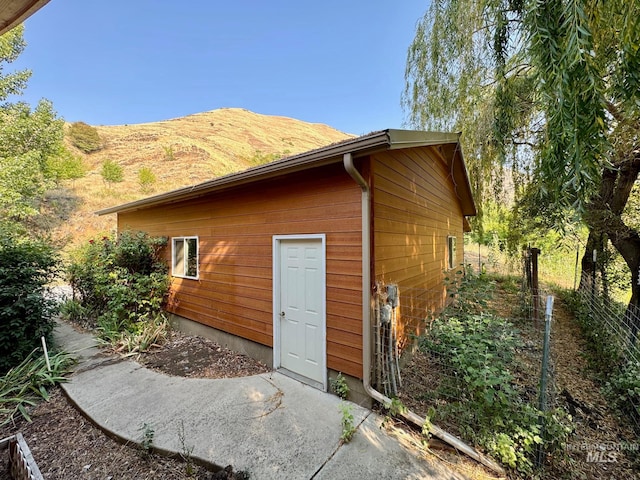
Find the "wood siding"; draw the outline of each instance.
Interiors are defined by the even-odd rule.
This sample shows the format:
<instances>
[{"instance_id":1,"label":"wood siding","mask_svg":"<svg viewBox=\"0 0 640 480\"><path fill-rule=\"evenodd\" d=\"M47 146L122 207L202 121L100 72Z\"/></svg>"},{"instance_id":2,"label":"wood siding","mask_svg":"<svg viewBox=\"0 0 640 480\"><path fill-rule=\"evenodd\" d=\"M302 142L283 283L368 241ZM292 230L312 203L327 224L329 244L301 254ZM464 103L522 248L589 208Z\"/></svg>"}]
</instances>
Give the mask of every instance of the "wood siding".
<instances>
[{"instance_id":1,"label":"wood siding","mask_svg":"<svg viewBox=\"0 0 640 480\"><path fill-rule=\"evenodd\" d=\"M361 191L339 163L220 192L200 198L118 215L118 230L143 230L151 235L168 237L199 236L199 280L173 278L169 309L173 313L232 334L273 347L272 280L272 235L326 233L327 304L326 309L327 339L327 367L362 379L361 256Z\"/></svg>"},{"instance_id":2,"label":"wood siding","mask_svg":"<svg viewBox=\"0 0 640 480\"><path fill-rule=\"evenodd\" d=\"M446 298L443 282L448 265L448 236L455 236L457 240L455 267L463 263L463 215L455 190L449 167L444 160L433 148L424 147L386 152L372 156L372 217L374 237L373 258L375 281L383 284L398 283L400 295L400 322L403 340L407 341L409 333L420 333L423 319L442 307Z\"/></svg>"}]
</instances>

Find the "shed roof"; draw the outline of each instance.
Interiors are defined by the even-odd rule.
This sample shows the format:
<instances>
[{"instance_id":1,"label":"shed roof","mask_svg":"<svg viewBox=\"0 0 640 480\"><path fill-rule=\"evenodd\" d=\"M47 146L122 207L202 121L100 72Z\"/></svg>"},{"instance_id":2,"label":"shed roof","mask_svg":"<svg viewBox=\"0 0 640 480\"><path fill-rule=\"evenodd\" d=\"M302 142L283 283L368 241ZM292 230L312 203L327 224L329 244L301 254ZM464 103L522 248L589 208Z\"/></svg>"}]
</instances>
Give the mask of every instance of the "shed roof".
<instances>
[{"instance_id":1,"label":"shed roof","mask_svg":"<svg viewBox=\"0 0 640 480\"><path fill-rule=\"evenodd\" d=\"M49 0L0 0L0 36L24 21L49 2Z\"/></svg>"},{"instance_id":2,"label":"shed roof","mask_svg":"<svg viewBox=\"0 0 640 480\"><path fill-rule=\"evenodd\" d=\"M459 142L459 134L408 130L386 129L336 143L242 171L213 179L199 184L178 189L131 202L97 211L98 215L132 211L181 201L198 197L229 188L315 167L341 162L344 154L350 153L356 158L380 151L429 146L438 146L441 154L450 165L453 178L462 207L463 216L472 216L477 214L471 191L470 185Z\"/></svg>"}]
</instances>

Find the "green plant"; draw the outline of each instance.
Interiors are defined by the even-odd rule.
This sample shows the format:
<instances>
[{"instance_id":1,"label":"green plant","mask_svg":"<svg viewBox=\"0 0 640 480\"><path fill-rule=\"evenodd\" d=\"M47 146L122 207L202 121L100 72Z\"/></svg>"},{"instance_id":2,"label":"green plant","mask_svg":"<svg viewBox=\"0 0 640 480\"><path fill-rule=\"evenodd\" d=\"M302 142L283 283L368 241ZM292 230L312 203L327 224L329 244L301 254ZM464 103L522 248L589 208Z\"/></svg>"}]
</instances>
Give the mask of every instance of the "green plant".
<instances>
[{"instance_id":1,"label":"green plant","mask_svg":"<svg viewBox=\"0 0 640 480\"><path fill-rule=\"evenodd\" d=\"M6 372L11 367L18 364L34 349L40 345L40 337L45 336L48 340L54 326L53 317L57 310L56 301L46 296L46 285L55 279L58 273L59 259L52 246L43 241L31 240L18 235L4 232L0 229L0 373Z\"/></svg>"},{"instance_id":2,"label":"green plant","mask_svg":"<svg viewBox=\"0 0 640 480\"><path fill-rule=\"evenodd\" d=\"M390 422L392 418L403 414L407 412L407 408L400 399L393 397L390 402L384 404L384 407L387 413L383 419L382 423L382 427L384 427Z\"/></svg>"},{"instance_id":3,"label":"green plant","mask_svg":"<svg viewBox=\"0 0 640 480\"><path fill-rule=\"evenodd\" d=\"M333 377L330 381L331 388L338 397L344 400L346 400L348 396L349 392L349 388L345 378L340 371L334 380Z\"/></svg>"},{"instance_id":4,"label":"green plant","mask_svg":"<svg viewBox=\"0 0 640 480\"><path fill-rule=\"evenodd\" d=\"M533 469L533 459L539 445L544 441L548 452L563 452L562 447L572 429L571 420L561 409L543 413L527 402L514 374L520 367L514 353L522 346L518 330L508 321L488 312L492 300L493 282L482 276L473 278L467 277L460 280L454 303L433 322L429 331L419 339L419 348L436 359L446 372L437 388L426 396L434 402L428 416L429 420L455 421L463 438L481 446L508 466L529 475ZM543 417L545 424L545 434L543 438L540 422ZM481 304L471 304L477 299Z\"/></svg>"},{"instance_id":5,"label":"green plant","mask_svg":"<svg viewBox=\"0 0 640 480\"><path fill-rule=\"evenodd\" d=\"M89 125L83 122L73 122L69 128L68 135L73 145L75 146L85 153L90 153L102 149L102 141L96 128Z\"/></svg>"},{"instance_id":6,"label":"green plant","mask_svg":"<svg viewBox=\"0 0 640 480\"><path fill-rule=\"evenodd\" d=\"M60 308L59 312L61 317L65 320L78 324L82 324L83 321L86 314L84 308L80 302L76 300L70 299L60 304Z\"/></svg>"},{"instance_id":7,"label":"green plant","mask_svg":"<svg viewBox=\"0 0 640 480\"><path fill-rule=\"evenodd\" d=\"M46 170L47 176L58 182L65 180L73 180L84 177L86 174L86 167L82 158L72 154L65 149L62 149L58 155L47 158L46 163Z\"/></svg>"},{"instance_id":8,"label":"green plant","mask_svg":"<svg viewBox=\"0 0 640 480\"><path fill-rule=\"evenodd\" d=\"M148 193L153 190L153 186L156 182L156 177L151 168L147 167L142 167L138 172L138 182L140 186L142 192Z\"/></svg>"},{"instance_id":9,"label":"green plant","mask_svg":"<svg viewBox=\"0 0 640 480\"><path fill-rule=\"evenodd\" d=\"M49 357L51 372L47 366L44 356L36 356L35 349L18 365L10 369L4 376L0 377L0 427L14 421L16 415L21 414L27 421L31 421L26 408L35 404L38 398L49 400L47 389L66 380L64 376L67 372L67 368L72 362L71 357L65 353L58 353Z\"/></svg>"},{"instance_id":10,"label":"green plant","mask_svg":"<svg viewBox=\"0 0 640 480\"><path fill-rule=\"evenodd\" d=\"M124 175L123 168L119 165L110 159L106 159L102 165L101 171L101 175L106 183L110 185L114 183L118 183L123 181Z\"/></svg>"},{"instance_id":11,"label":"green plant","mask_svg":"<svg viewBox=\"0 0 640 480\"><path fill-rule=\"evenodd\" d=\"M274 161L285 157L291 153L290 150L286 149L280 152L268 153L263 152L260 150L255 150L254 154L249 158L247 160L250 165L255 166L273 162Z\"/></svg>"},{"instance_id":12,"label":"green plant","mask_svg":"<svg viewBox=\"0 0 640 480\"><path fill-rule=\"evenodd\" d=\"M342 433L340 439L345 443L350 442L356 430L354 423L354 419L352 411L352 405L344 402L341 402L339 406L340 411L342 416L341 421L342 429Z\"/></svg>"},{"instance_id":13,"label":"green plant","mask_svg":"<svg viewBox=\"0 0 640 480\"><path fill-rule=\"evenodd\" d=\"M421 429L421 433L425 441L427 441L431 438L432 434L431 432L432 428L432 424L431 420L435 414L435 408L430 407L427 412Z\"/></svg>"},{"instance_id":14,"label":"green plant","mask_svg":"<svg viewBox=\"0 0 640 480\"><path fill-rule=\"evenodd\" d=\"M174 147L170 145L168 146L163 146L164 156L164 160L167 161L174 161L175 159L175 153L173 148Z\"/></svg>"},{"instance_id":15,"label":"green plant","mask_svg":"<svg viewBox=\"0 0 640 480\"><path fill-rule=\"evenodd\" d=\"M117 240L104 237L99 241L93 240L72 254L72 261L68 268L68 278L82 309L71 305L72 313L81 311L89 325L98 327L99 335L117 349L128 353L146 350L156 343L161 342L166 335L169 325L163 314L163 303L168 292L169 282L166 265L161 257L161 251L166 246L167 238L152 238L143 233L121 232Z\"/></svg>"},{"instance_id":16,"label":"green plant","mask_svg":"<svg viewBox=\"0 0 640 480\"><path fill-rule=\"evenodd\" d=\"M141 433L141 442L140 444L142 451L144 457L148 457L152 452L154 435L155 435L155 431L153 427L145 422L141 426L139 430Z\"/></svg>"},{"instance_id":17,"label":"green plant","mask_svg":"<svg viewBox=\"0 0 640 480\"><path fill-rule=\"evenodd\" d=\"M635 361L630 361L625 364L614 373L606 383L603 389L604 393L612 400L617 409L630 417L634 420L635 425L640 424L640 363Z\"/></svg>"}]
</instances>

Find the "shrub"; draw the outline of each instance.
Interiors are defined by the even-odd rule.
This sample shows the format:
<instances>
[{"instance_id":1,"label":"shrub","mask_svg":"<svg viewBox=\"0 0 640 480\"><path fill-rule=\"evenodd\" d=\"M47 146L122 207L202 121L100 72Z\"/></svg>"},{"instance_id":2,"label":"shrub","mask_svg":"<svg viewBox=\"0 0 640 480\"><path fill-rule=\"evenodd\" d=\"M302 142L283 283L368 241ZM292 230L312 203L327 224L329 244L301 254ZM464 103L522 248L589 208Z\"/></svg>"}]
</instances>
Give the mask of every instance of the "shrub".
<instances>
[{"instance_id":1,"label":"shrub","mask_svg":"<svg viewBox=\"0 0 640 480\"><path fill-rule=\"evenodd\" d=\"M95 127L93 127L83 122L73 122L70 127L68 134L72 144L85 153L91 153L100 150L102 147L102 141Z\"/></svg>"},{"instance_id":2,"label":"shrub","mask_svg":"<svg viewBox=\"0 0 640 480\"><path fill-rule=\"evenodd\" d=\"M167 238L152 238L143 233L122 232L116 241L105 236L99 241L92 240L73 255L73 259L68 271L69 280L74 292L74 300L62 307L70 320L84 315L87 325L97 327L103 339L128 351L147 348L162 338L162 330L166 331L167 324L162 312L163 303L169 287L167 268L159 255L167 242ZM158 325L165 326L157 330ZM134 337L140 341L134 342Z\"/></svg>"},{"instance_id":3,"label":"shrub","mask_svg":"<svg viewBox=\"0 0 640 480\"><path fill-rule=\"evenodd\" d=\"M138 182L140 186L142 192L151 192L152 188L156 181L156 177L151 168L147 167L142 167L138 172Z\"/></svg>"},{"instance_id":4,"label":"shrub","mask_svg":"<svg viewBox=\"0 0 640 480\"><path fill-rule=\"evenodd\" d=\"M40 336L49 337L54 327L53 317L56 312L56 302L46 296L45 286L57 276L59 261L53 247L43 241L29 240L0 231L0 372L5 372L22 361L33 350L40 346Z\"/></svg>"},{"instance_id":5,"label":"shrub","mask_svg":"<svg viewBox=\"0 0 640 480\"><path fill-rule=\"evenodd\" d=\"M58 156L48 158L46 162L46 167L47 175L52 178L57 182L65 180L73 180L84 177L86 173L86 168L81 157L72 154L64 149Z\"/></svg>"},{"instance_id":6,"label":"shrub","mask_svg":"<svg viewBox=\"0 0 640 480\"><path fill-rule=\"evenodd\" d=\"M101 175L103 178L103 180L109 184L115 183L122 182L124 178L123 168L112 160L108 159L103 162L101 171Z\"/></svg>"}]
</instances>

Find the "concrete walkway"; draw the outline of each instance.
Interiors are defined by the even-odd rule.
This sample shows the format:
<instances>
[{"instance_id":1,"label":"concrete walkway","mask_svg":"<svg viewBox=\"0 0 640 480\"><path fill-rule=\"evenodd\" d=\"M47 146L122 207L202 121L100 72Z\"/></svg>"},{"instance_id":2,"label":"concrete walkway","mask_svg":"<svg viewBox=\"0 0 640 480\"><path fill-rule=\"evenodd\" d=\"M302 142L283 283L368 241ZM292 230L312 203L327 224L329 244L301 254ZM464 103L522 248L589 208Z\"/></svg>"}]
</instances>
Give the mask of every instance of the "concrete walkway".
<instances>
[{"instance_id":1,"label":"concrete walkway","mask_svg":"<svg viewBox=\"0 0 640 480\"><path fill-rule=\"evenodd\" d=\"M242 378L226 379L196 379L170 376L148 369L133 361L105 355L96 346L95 340L91 335L79 333L67 324L60 323L55 332L55 339L58 346L73 354L78 360L75 371L63 388L73 403L104 430L126 441L140 443L142 436L141 426L146 423L154 430L153 446L163 451L177 453L193 448L191 456L220 466L232 465L235 470L249 471L252 480L271 479L462 479L460 475L437 463L420 458L380 428L381 418L374 413L351 403L354 422L359 428L349 444L340 444L341 426L340 399L275 372Z\"/></svg>"}]
</instances>

